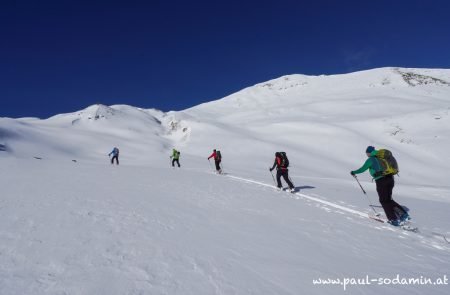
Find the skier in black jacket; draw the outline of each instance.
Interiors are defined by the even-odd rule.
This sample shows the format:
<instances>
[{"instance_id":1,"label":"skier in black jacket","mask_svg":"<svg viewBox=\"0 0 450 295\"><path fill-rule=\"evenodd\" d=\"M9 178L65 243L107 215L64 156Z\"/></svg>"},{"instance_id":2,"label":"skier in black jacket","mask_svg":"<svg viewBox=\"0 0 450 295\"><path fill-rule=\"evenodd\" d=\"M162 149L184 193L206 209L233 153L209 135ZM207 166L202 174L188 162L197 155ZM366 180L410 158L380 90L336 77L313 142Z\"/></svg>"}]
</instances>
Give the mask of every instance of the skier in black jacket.
<instances>
[{"instance_id":1,"label":"skier in black jacket","mask_svg":"<svg viewBox=\"0 0 450 295\"><path fill-rule=\"evenodd\" d=\"M295 189L295 188L293 184L290 180L288 174L288 167L287 169L288 164L287 157L281 153L276 151L275 156L275 160L273 165L272 168L268 168L272 172L275 168L276 166L277 172L276 176L277 180L277 186L280 190L282 187L281 181L281 177L282 175L285 181L288 185L289 189L292 193Z\"/></svg>"}]
</instances>

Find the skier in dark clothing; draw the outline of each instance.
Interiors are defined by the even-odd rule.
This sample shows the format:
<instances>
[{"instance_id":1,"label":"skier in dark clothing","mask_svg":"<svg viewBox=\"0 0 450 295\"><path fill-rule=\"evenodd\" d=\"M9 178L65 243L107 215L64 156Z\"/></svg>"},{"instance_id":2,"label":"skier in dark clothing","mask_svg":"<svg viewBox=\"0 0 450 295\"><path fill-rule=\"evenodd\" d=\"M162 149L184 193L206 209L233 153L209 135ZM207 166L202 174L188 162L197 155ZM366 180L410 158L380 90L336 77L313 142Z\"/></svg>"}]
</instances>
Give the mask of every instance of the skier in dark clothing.
<instances>
[{"instance_id":1,"label":"skier in dark clothing","mask_svg":"<svg viewBox=\"0 0 450 295\"><path fill-rule=\"evenodd\" d=\"M214 158L216 170L217 173L221 174L222 172L222 170L220 166L221 160L221 155L220 151L216 151L216 149L214 149L212 154L208 157L208 161L210 158Z\"/></svg>"},{"instance_id":2,"label":"skier in dark clothing","mask_svg":"<svg viewBox=\"0 0 450 295\"><path fill-rule=\"evenodd\" d=\"M288 185L289 189L292 193L295 189L295 188L292 182L290 181L288 173L288 167L287 169L288 164L287 159L282 153L276 151L275 156L275 160L273 166L268 169L272 172L275 168L276 166L277 172L276 176L277 182L277 186L280 190L282 187L281 181L281 177L282 175L285 181Z\"/></svg>"},{"instance_id":3,"label":"skier in dark clothing","mask_svg":"<svg viewBox=\"0 0 450 295\"><path fill-rule=\"evenodd\" d=\"M381 204L384 210L389 223L395 226L399 226L402 222L410 219L409 215L403 207L393 200L392 196L392 192L395 184L393 175L377 175L377 172L380 168L380 164L376 157L378 151L372 146L368 146L366 150L366 154L368 158L362 167L349 173L353 176L362 173L369 169L369 172L374 179L376 183L376 189L379 197L379 201Z\"/></svg>"},{"instance_id":4,"label":"skier in dark clothing","mask_svg":"<svg viewBox=\"0 0 450 295\"><path fill-rule=\"evenodd\" d=\"M119 159L118 161L119 153L119 149L116 147L115 146L111 152L110 154L109 152L109 156L113 155L113 157L111 159L111 164L115 163L114 162L114 158L116 160L116 164L119 165Z\"/></svg>"}]
</instances>

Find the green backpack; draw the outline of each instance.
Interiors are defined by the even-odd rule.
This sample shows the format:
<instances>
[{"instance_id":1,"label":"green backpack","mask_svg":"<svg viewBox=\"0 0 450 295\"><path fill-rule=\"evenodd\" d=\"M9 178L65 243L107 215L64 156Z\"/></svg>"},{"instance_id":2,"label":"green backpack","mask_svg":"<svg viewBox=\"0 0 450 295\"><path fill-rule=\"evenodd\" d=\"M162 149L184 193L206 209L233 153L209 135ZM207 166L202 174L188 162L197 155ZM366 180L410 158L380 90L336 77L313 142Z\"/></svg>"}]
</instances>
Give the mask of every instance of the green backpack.
<instances>
[{"instance_id":1,"label":"green backpack","mask_svg":"<svg viewBox=\"0 0 450 295\"><path fill-rule=\"evenodd\" d=\"M377 160L378 164L375 170L376 170L375 177L381 176L394 175L398 174L399 172L399 168L396 160L390 151L386 149L380 149L375 156L376 161Z\"/></svg>"}]
</instances>

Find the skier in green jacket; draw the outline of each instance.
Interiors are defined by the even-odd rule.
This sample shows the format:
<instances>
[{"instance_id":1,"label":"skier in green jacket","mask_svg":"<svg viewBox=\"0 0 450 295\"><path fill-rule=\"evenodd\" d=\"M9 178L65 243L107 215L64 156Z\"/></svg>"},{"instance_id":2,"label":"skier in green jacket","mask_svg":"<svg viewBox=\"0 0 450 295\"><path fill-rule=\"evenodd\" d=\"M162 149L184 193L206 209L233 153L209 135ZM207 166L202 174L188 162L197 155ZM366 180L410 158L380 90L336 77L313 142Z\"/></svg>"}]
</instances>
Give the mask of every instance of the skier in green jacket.
<instances>
[{"instance_id":1,"label":"skier in green jacket","mask_svg":"<svg viewBox=\"0 0 450 295\"><path fill-rule=\"evenodd\" d=\"M362 167L349 173L353 176L362 173L369 169L369 173L374 179L376 183L376 187L380 202L385 212L387 218L390 223L395 226L399 226L401 222L405 221L410 219L409 215L403 207L393 200L392 196L392 192L394 187L394 179L393 175L378 175L377 172L381 170L380 163L376 157L378 151L372 146L368 146L366 150L366 154L368 158L365 162Z\"/></svg>"},{"instance_id":2,"label":"skier in green jacket","mask_svg":"<svg viewBox=\"0 0 450 295\"><path fill-rule=\"evenodd\" d=\"M177 164L179 168L180 166L179 160L180 156L180 152L175 149L173 149L172 154L170 157L172 160L172 167L176 167L174 165L176 161Z\"/></svg>"}]
</instances>

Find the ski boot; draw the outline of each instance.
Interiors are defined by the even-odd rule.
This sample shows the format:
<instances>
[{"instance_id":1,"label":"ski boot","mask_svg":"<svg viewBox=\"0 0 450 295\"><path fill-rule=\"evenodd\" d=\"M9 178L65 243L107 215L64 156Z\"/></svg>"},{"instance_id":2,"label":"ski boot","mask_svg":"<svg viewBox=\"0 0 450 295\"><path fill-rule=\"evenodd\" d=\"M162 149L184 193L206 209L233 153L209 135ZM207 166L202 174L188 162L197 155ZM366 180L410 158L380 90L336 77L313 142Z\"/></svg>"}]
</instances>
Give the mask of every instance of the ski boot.
<instances>
[{"instance_id":1,"label":"ski boot","mask_svg":"<svg viewBox=\"0 0 450 295\"><path fill-rule=\"evenodd\" d=\"M400 220L389 220L388 223L392 225L397 227L401 225L401 224Z\"/></svg>"},{"instance_id":2,"label":"ski boot","mask_svg":"<svg viewBox=\"0 0 450 295\"><path fill-rule=\"evenodd\" d=\"M405 222L411 220L411 218L408 213L405 212L405 213L400 216L400 220L401 222Z\"/></svg>"}]
</instances>

